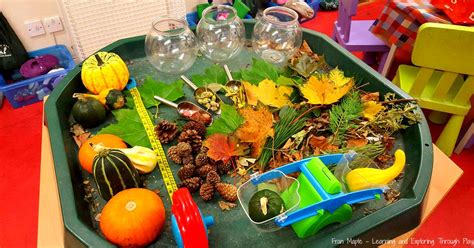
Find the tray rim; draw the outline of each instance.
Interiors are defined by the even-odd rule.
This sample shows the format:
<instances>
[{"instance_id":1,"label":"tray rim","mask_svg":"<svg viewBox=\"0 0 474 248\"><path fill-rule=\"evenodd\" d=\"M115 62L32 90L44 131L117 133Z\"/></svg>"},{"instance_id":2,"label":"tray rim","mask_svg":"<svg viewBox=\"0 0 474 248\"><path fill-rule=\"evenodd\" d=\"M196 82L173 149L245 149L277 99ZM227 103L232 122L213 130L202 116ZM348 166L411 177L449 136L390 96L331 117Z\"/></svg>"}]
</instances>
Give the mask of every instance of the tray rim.
<instances>
[{"instance_id":1,"label":"tray rim","mask_svg":"<svg viewBox=\"0 0 474 248\"><path fill-rule=\"evenodd\" d=\"M65 228L73 235L85 245L95 247L115 247L99 235L96 230L86 226L77 218L67 218L70 216L77 216L77 211L75 204L71 204L66 208L65 202L75 201L74 196L70 172L60 167L61 164L67 164L66 152L62 137L64 137L61 131L58 110L56 103L60 95L68 85L64 82L68 82L76 76L81 71L82 61L73 68L63 79L49 97L45 104L46 119L50 136L52 149L54 165L61 205L61 210ZM384 207L384 211L377 211L361 218L355 223L339 228L338 233L345 234L335 238L340 238L344 240L346 236L355 238L371 230L389 220L396 217L392 215L385 215L387 211L397 213L401 215L420 205L423 201L427 191L431 177L433 162L433 145L427 122L425 117L422 113L420 106L416 107L420 113L422 118L419 124L417 125L420 133L420 142L422 146L421 150L420 167L416 180L412 188L413 198L403 198L396 202ZM333 40L328 36L322 33L304 28L302 28L303 32L310 35L317 36L327 42L355 63L359 65L365 70L372 72L373 76L384 83L389 89L404 98L411 98L410 96L387 79L383 77L371 67L364 63ZM122 39L114 42L99 50L102 51L110 51L117 47L130 42L144 40L144 35ZM242 20L247 25L251 25L256 22L253 20ZM364 230L360 233L354 225L360 226L364 226ZM90 239L84 240L85 235Z\"/></svg>"}]
</instances>

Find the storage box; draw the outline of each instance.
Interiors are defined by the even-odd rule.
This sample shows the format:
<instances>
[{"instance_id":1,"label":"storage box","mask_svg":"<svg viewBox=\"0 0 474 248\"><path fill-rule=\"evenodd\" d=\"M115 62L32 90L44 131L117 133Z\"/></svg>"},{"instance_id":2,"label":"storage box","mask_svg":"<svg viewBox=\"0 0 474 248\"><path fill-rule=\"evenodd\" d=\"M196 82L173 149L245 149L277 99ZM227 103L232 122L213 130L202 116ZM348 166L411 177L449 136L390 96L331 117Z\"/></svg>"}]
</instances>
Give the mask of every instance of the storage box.
<instances>
[{"instance_id":1,"label":"storage box","mask_svg":"<svg viewBox=\"0 0 474 248\"><path fill-rule=\"evenodd\" d=\"M354 209L352 220L343 223L331 225L321 230L316 234L305 239L299 239L291 228L285 228L273 233L257 233L241 208L228 211L222 211L217 205L217 198L210 203L205 202L196 194L192 195L203 215L212 215L216 221L208 234L210 247L327 247L339 245L351 246L348 240L364 242L361 247L376 247L379 240L389 240L411 230L420 224L421 218L422 203L430 181L433 163L433 146L428 126L425 117L421 122L397 133L395 148L403 149L406 153L407 166L403 178L399 183L400 199L388 206L383 198L377 202L379 209L369 214L363 205ZM75 67L49 97L45 109L49 130L64 224L66 246L75 247L115 247L100 234L96 217L105 202L99 197L98 208L84 200L86 193L84 182L94 184L94 179L90 174L82 170L77 157L78 148L69 130L69 117L75 100L71 96L76 92L85 92L80 75L80 67ZM361 88L366 91L380 92L382 96L389 92L396 94L397 98L411 98L411 97L335 42L330 37L314 31L303 29L303 37L314 51L323 56L329 64L343 70L347 76L354 76L359 83L369 83ZM119 54L122 58L134 62L129 65L130 74L139 80L149 75L166 82L174 82L180 75L166 75L158 72L146 59L144 48L144 35L116 41L100 50ZM159 170L155 169L151 174L147 175L147 188L159 190L166 210L166 223L162 234L150 247L176 247L171 228L171 213L170 200ZM248 65L252 60L253 52L245 50L228 64L231 70L235 71ZM214 63L202 57L198 57L196 63L184 74L189 77L194 74L199 74ZM160 116L178 115L174 109L160 105ZM251 37L255 21L251 20L244 20L247 38ZM181 100L190 100L194 92L188 87L184 87L185 97ZM175 176L180 166L169 162ZM163 146L165 150L169 148L170 144Z\"/></svg>"},{"instance_id":2,"label":"storage box","mask_svg":"<svg viewBox=\"0 0 474 248\"><path fill-rule=\"evenodd\" d=\"M50 73L41 76L20 81L9 84L7 84L3 75L0 75L0 92L2 92L14 108L18 108L24 106L40 101L47 95L51 93L53 89L62 79L75 65L71 55L67 48L63 45L57 45L29 52L31 58L42 55L49 54L56 56L59 61L59 67L65 68L63 70Z\"/></svg>"}]
</instances>

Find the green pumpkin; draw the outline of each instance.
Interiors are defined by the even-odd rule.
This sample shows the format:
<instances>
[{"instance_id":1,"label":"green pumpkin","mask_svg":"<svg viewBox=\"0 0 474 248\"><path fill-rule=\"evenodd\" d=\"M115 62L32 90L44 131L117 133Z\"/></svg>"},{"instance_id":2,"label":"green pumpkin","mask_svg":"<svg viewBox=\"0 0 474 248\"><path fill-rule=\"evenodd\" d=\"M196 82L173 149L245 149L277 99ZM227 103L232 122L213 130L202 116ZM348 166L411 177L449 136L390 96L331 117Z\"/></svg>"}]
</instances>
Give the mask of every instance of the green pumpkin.
<instances>
[{"instance_id":1,"label":"green pumpkin","mask_svg":"<svg viewBox=\"0 0 474 248\"><path fill-rule=\"evenodd\" d=\"M124 152L116 149L104 149L99 151L98 155L95 156L92 167L94 179L97 185L98 191L103 199L108 200L120 191L130 188L138 188L140 185L140 175Z\"/></svg>"},{"instance_id":2,"label":"green pumpkin","mask_svg":"<svg viewBox=\"0 0 474 248\"><path fill-rule=\"evenodd\" d=\"M81 124L84 128L88 128L95 127L104 122L106 118L106 110L104 106L96 99L88 97L79 97L77 102L73 106L72 110L72 114L77 123Z\"/></svg>"},{"instance_id":3,"label":"green pumpkin","mask_svg":"<svg viewBox=\"0 0 474 248\"><path fill-rule=\"evenodd\" d=\"M279 194L271 190L264 189L255 193L250 199L248 209L250 218L255 222L261 222L272 218L278 215L284 211L284 203L282 199Z\"/></svg>"}]
</instances>

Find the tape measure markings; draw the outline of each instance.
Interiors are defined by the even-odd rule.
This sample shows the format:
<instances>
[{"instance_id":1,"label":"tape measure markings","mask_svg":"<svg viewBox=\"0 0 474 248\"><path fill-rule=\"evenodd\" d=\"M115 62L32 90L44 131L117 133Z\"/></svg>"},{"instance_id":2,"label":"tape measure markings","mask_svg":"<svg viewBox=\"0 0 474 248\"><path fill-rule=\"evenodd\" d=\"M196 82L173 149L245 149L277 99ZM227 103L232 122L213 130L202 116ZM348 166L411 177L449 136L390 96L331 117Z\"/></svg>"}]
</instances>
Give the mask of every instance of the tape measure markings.
<instances>
[{"instance_id":1,"label":"tape measure markings","mask_svg":"<svg viewBox=\"0 0 474 248\"><path fill-rule=\"evenodd\" d=\"M144 105L139 92L137 88L133 87L134 88L129 89L135 104L137 111L142 122L153 149L158 157L158 164L163 180L171 201L173 192L177 190L177 185L172 172L170 168L167 160L166 155L160 142L156 137L154 130L154 126L146 109Z\"/></svg>"}]
</instances>

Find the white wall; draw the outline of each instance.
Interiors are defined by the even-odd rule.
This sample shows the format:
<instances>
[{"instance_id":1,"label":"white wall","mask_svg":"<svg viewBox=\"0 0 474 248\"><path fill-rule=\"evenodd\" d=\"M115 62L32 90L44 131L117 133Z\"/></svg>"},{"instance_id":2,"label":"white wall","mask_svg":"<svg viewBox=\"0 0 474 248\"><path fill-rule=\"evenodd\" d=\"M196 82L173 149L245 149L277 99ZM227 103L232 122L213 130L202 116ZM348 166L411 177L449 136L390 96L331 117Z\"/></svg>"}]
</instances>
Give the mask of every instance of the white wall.
<instances>
[{"instance_id":1,"label":"white wall","mask_svg":"<svg viewBox=\"0 0 474 248\"><path fill-rule=\"evenodd\" d=\"M63 44L70 48L71 44L68 34L65 30L54 33L55 35L47 33L43 35L34 37L29 37L24 22L31 20L41 20L45 18L58 15L62 20L61 12L57 3L57 0L0 0L0 9L19 38L24 46L29 51L34 50L50 46L55 45L55 37L57 44Z\"/></svg>"},{"instance_id":2,"label":"white wall","mask_svg":"<svg viewBox=\"0 0 474 248\"><path fill-rule=\"evenodd\" d=\"M0 9L25 47L29 51L34 50L50 46L55 45L55 38L58 45L59 44L63 44L70 48L71 48L71 41L67 32L67 27L64 26L65 30L54 33L54 35L47 33L44 35L33 37L28 36L24 22L31 20L41 20L48 17L58 15L63 19L59 5L57 0L0 0ZM200 3L206 3L208 0L183 0L186 5L186 13L196 11L196 5ZM214 3L221 3L226 2L226 0L218 0Z\"/></svg>"}]
</instances>

